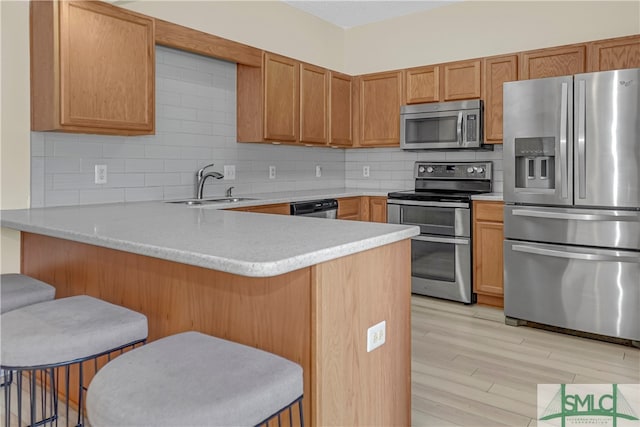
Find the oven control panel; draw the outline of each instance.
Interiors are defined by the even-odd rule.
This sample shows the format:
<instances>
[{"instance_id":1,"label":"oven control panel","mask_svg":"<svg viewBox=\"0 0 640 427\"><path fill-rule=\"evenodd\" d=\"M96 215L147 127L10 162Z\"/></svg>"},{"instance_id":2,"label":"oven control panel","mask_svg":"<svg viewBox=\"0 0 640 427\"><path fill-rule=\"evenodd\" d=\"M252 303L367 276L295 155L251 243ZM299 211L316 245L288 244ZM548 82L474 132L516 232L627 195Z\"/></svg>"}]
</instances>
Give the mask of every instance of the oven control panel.
<instances>
[{"instance_id":1,"label":"oven control panel","mask_svg":"<svg viewBox=\"0 0 640 427\"><path fill-rule=\"evenodd\" d=\"M414 175L415 179L450 179L463 180L467 179L474 180L486 180L491 179L492 166L492 162L459 162L455 163L431 162L416 162L415 166Z\"/></svg>"}]
</instances>

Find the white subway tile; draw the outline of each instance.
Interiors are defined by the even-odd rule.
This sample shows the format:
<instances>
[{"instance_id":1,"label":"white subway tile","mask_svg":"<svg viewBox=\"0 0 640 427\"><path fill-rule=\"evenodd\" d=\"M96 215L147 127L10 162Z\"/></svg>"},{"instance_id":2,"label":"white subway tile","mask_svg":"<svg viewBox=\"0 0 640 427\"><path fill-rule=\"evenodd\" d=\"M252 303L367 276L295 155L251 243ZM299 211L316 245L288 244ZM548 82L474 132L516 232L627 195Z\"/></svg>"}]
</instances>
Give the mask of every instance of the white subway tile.
<instances>
[{"instance_id":1,"label":"white subway tile","mask_svg":"<svg viewBox=\"0 0 640 427\"><path fill-rule=\"evenodd\" d=\"M165 160L164 165L164 172L195 172L197 168L196 167L196 161L189 159L173 159L169 160Z\"/></svg>"},{"instance_id":2,"label":"white subway tile","mask_svg":"<svg viewBox=\"0 0 640 427\"><path fill-rule=\"evenodd\" d=\"M114 173L112 174L108 174L107 184L103 184L105 188L117 188L140 187L145 187L145 174L141 173Z\"/></svg>"},{"instance_id":3,"label":"white subway tile","mask_svg":"<svg viewBox=\"0 0 640 427\"><path fill-rule=\"evenodd\" d=\"M122 144L105 144L103 147L104 152L103 153L103 158L121 158L125 159L140 158L145 158L145 146L140 144L130 144L124 143Z\"/></svg>"},{"instance_id":4,"label":"white subway tile","mask_svg":"<svg viewBox=\"0 0 640 427\"><path fill-rule=\"evenodd\" d=\"M72 140L70 141L54 141L54 151L53 155L57 157L102 157L103 153L103 143L93 143L85 141L76 141Z\"/></svg>"},{"instance_id":5,"label":"white subway tile","mask_svg":"<svg viewBox=\"0 0 640 427\"><path fill-rule=\"evenodd\" d=\"M179 158L180 154L180 147L171 146L155 145L145 145L145 157L148 159L172 159Z\"/></svg>"},{"instance_id":6,"label":"white subway tile","mask_svg":"<svg viewBox=\"0 0 640 427\"><path fill-rule=\"evenodd\" d=\"M94 174L72 173L66 173L62 174L53 174L53 190L63 190L96 188L98 185L94 183Z\"/></svg>"},{"instance_id":7,"label":"white subway tile","mask_svg":"<svg viewBox=\"0 0 640 427\"><path fill-rule=\"evenodd\" d=\"M124 194L125 190L117 188L108 188L110 189L87 190L79 190L79 204L114 203L121 202L125 202Z\"/></svg>"},{"instance_id":8,"label":"white subway tile","mask_svg":"<svg viewBox=\"0 0 640 427\"><path fill-rule=\"evenodd\" d=\"M146 173L145 176L145 186L149 187L160 186L167 186L180 185L181 183L180 173Z\"/></svg>"},{"instance_id":9,"label":"white subway tile","mask_svg":"<svg viewBox=\"0 0 640 427\"><path fill-rule=\"evenodd\" d=\"M50 157L45 159L44 163L44 167L47 173L79 173L81 170L81 158L54 157Z\"/></svg>"},{"instance_id":10,"label":"white subway tile","mask_svg":"<svg viewBox=\"0 0 640 427\"><path fill-rule=\"evenodd\" d=\"M76 205L79 203L79 190L67 190L59 191L55 190L53 191L47 191L45 194L45 201L44 205L48 207L53 206Z\"/></svg>"},{"instance_id":11,"label":"white subway tile","mask_svg":"<svg viewBox=\"0 0 640 427\"><path fill-rule=\"evenodd\" d=\"M125 200L123 201L129 202L140 201L163 200L163 187L145 187L141 188L125 188Z\"/></svg>"},{"instance_id":12,"label":"white subway tile","mask_svg":"<svg viewBox=\"0 0 640 427\"><path fill-rule=\"evenodd\" d=\"M164 168L164 164L163 160L157 159L126 159L125 164L125 172L162 172Z\"/></svg>"}]
</instances>

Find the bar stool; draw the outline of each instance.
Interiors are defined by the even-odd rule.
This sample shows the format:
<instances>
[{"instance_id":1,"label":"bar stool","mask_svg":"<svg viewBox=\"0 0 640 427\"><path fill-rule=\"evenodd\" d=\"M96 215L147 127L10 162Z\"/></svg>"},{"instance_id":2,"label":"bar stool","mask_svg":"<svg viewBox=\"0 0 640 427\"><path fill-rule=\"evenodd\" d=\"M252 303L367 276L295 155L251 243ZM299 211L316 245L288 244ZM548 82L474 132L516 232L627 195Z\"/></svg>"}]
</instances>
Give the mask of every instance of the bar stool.
<instances>
[{"instance_id":1,"label":"bar stool","mask_svg":"<svg viewBox=\"0 0 640 427\"><path fill-rule=\"evenodd\" d=\"M192 331L166 337L129 352L108 363L95 376L89 386L87 394L87 415L92 427L128 425L145 426L247 426L264 425L276 419L280 426L283 417L289 418L287 425L293 425L294 417L303 426L302 398L303 388L302 369L300 365L268 352Z\"/></svg>"},{"instance_id":2,"label":"bar stool","mask_svg":"<svg viewBox=\"0 0 640 427\"><path fill-rule=\"evenodd\" d=\"M0 314L25 306L54 299L55 295L55 288L48 284L25 275L19 274L2 274L0 277Z\"/></svg>"},{"instance_id":3,"label":"bar stool","mask_svg":"<svg viewBox=\"0 0 640 427\"><path fill-rule=\"evenodd\" d=\"M11 311L0 316L2 343L1 349L0 368L16 376L17 406L18 425L22 426L22 387L23 377L28 381L29 403L29 414L30 426L52 423L58 419L58 393L60 389L59 377L64 370L67 423L69 418L70 380L71 367L77 374L77 402L78 406L77 425L82 426L84 422L83 408L84 382L84 362L92 361L93 369L98 370L98 357L105 356L109 361L114 352L122 353L126 348L133 348L144 343L148 333L147 318L140 313L85 295L81 295L39 303ZM5 387L5 426L11 425L11 387ZM37 381L40 386L37 393Z\"/></svg>"}]
</instances>

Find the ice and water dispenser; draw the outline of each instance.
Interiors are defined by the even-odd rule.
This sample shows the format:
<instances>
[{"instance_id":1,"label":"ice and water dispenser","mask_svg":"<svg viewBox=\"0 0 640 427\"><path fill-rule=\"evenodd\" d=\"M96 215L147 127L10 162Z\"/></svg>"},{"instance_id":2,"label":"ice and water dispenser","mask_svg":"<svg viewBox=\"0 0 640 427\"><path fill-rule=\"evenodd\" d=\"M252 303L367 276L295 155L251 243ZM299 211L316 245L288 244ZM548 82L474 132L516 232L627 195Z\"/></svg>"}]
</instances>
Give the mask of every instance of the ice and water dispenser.
<instances>
[{"instance_id":1,"label":"ice and water dispenser","mask_svg":"<svg viewBox=\"0 0 640 427\"><path fill-rule=\"evenodd\" d=\"M556 142L554 137L535 137L533 138L515 138L515 156L516 188L524 188L555 189L555 146Z\"/></svg>"}]
</instances>

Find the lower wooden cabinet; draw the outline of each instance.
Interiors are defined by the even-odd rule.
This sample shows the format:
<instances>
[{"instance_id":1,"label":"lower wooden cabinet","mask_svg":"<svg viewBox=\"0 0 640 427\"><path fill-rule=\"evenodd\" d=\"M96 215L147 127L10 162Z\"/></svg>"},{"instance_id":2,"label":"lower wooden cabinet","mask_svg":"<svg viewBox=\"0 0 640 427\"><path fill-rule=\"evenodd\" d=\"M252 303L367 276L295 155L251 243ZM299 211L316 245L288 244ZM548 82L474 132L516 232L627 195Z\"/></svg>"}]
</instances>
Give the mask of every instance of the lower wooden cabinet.
<instances>
[{"instance_id":1,"label":"lower wooden cabinet","mask_svg":"<svg viewBox=\"0 0 640 427\"><path fill-rule=\"evenodd\" d=\"M290 204L286 203L282 203L280 204L275 204L252 206L248 207L234 208L229 210L248 212L261 213L275 214L284 215L290 215Z\"/></svg>"},{"instance_id":2,"label":"lower wooden cabinet","mask_svg":"<svg viewBox=\"0 0 640 427\"><path fill-rule=\"evenodd\" d=\"M473 290L477 295L477 303L503 307L503 242L504 238L503 223L503 210L504 206L503 202L485 201L473 201L473 269L474 273L473 284Z\"/></svg>"},{"instance_id":3,"label":"lower wooden cabinet","mask_svg":"<svg viewBox=\"0 0 640 427\"><path fill-rule=\"evenodd\" d=\"M337 218L345 220L355 220L357 221L362 220L362 197L354 197L342 198L338 199L338 207Z\"/></svg>"},{"instance_id":4,"label":"lower wooden cabinet","mask_svg":"<svg viewBox=\"0 0 640 427\"><path fill-rule=\"evenodd\" d=\"M369 216L368 221L373 222L387 223L387 197L373 197L369 197L369 201L368 205L369 209Z\"/></svg>"}]
</instances>

